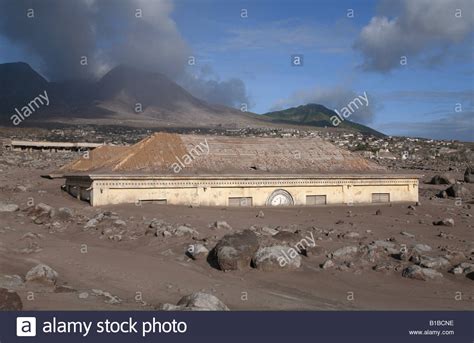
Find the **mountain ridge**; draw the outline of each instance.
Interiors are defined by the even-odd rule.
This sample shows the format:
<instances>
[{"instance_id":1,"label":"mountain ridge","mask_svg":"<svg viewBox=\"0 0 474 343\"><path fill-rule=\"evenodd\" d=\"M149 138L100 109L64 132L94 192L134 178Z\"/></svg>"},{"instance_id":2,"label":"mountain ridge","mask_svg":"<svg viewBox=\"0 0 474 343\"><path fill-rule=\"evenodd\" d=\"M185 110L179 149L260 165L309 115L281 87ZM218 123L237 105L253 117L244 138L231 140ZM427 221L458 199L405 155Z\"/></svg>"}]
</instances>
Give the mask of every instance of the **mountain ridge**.
<instances>
[{"instance_id":1,"label":"mountain ridge","mask_svg":"<svg viewBox=\"0 0 474 343\"><path fill-rule=\"evenodd\" d=\"M308 103L310 104L302 105L281 110L268 112L262 115L269 118L274 122L279 122L289 124L297 124L318 127L335 127L331 119L335 116L340 119L341 119L336 112L320 104ZM340 124L336 126L342 129L352 130L366 134L372 134L376 136L384 136L384 134L364 125L346 119L342 119Z\"/></svg>"},{"instance_id":2,"label":"mountain ridge","mask_svg":"<svg viewBox=\"0 0 474 343\"><path fill-rule=\"evenodd\" d=\"M146 127L150 126L161 127L172 127L243 128L247 127L264 128L277 128L320 127L331 126L328 118L335 113L322 105L315 104L305 105L280 111L271 112L260 115L231 108L217 104L211 104L194 96L163 74L156 72L150 72L126 65L119 65L110 70L98 80L69 80L58 82L50 82L24 62L0 64L0 122L12 125L10 119L16 108L20 108L36 97L41 92L47 91L51 104L38 109L27 121L33 123L38 121L75 124L125 125ZM345 121L340 128L381 135L376 131L359 124Z\"/></svg>"}]
</instances>

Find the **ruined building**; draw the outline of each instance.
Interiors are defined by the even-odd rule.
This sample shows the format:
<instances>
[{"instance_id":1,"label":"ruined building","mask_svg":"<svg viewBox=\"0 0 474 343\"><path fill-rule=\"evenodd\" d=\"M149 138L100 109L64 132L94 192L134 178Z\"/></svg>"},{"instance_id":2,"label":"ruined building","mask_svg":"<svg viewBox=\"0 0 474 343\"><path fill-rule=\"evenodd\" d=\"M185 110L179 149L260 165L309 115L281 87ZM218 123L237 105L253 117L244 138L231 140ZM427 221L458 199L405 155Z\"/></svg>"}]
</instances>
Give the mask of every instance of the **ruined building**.
<instances>
[{"instance_id":1,"label":"ruined building","mask_svg":"<svg viewBox=\"0 0 474 343\"><path fill-rule=\"evenodd\" d=\"M94 206L124 203L153 202L167 204L205 206L272 206L283 205L292 206L394 202L418 202L418 178L413 175L392 174L379 165L341 149L317 137L305 138L271 138L186 135L157 133L131 146L101 146L91 151L89 155L68 164L51 176L66 178L64 189L77 198L88 201Z\"/></svg>"}]
</instances>

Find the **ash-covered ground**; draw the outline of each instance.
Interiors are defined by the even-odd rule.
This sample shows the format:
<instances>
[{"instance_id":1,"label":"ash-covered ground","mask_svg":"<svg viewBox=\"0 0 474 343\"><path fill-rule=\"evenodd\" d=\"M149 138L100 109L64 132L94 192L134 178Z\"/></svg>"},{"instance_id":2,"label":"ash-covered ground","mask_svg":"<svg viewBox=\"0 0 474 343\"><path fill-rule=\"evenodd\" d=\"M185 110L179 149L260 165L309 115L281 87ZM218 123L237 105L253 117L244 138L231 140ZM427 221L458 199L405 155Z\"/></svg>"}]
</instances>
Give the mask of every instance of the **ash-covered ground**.
<instances>
[{"instance_id":1,"label":"ash-covered ground","mask_svg":"<svg viewBox=\"0 0 474 343\"><path fill-rule=\"evenodd\" d=\"M411 146L410 158L381 158L376 160L394 170L424 174L420 181L420 204L275 208L198 208L149 204L133 204L94 208L73 198L61 190L62 180L50 180L40 177L80 156L73 152L15 152L2 149L0 160L0 308L32 310L81 309L140 309L323 310L364 309L390 310L403 309L471 309L473 305L472 283L474 278L473 203L474 185L465 181L464 171L472 161L471 145L467 143L385 138L363 138L364 149L373 150L377 143L385 149L404 152ZM103 141L119 144L136 142L143 137L125 128L110 133L71 128L54 130L16 129L1 129L1 138L50 140ZM340 144L361 152L361 143L357 136L330 136L331 141L341 140ZM288 132L233 132L239 134L284 135ZM285 264L275 259L282 251L289 256ZM237 258L228 252L232 249L239 252ZM197 292L194 296L180 299Z\"/></svg>"}]
</instances>

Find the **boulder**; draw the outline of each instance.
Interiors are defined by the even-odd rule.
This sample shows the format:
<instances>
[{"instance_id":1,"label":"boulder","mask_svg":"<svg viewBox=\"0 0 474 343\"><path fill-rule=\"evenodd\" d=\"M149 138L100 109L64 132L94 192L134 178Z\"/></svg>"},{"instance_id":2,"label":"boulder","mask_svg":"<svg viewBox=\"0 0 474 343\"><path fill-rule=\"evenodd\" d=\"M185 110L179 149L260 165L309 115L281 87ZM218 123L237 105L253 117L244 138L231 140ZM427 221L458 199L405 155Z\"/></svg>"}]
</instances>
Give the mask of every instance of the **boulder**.
<instances>
[{"instance_id":1,"label":"boulder","mask_svg":"<svg viewBox=\"0 0 474 343\"><path fill-rule=\"evenodd\" d=\"M452 273L455 274L468 274L474 271L474 263L464 262L457 265L449 271Z\"/></svg>"},{"instance_id":2,"label":"boulder","mask_svg":"<svg viewBox=\"0 0 474 343\"><path fill-rule=\"evenodd\" d=\"M168 303L164 303L159 306L158 309L162 311L206 311L205 309L189 307L181 306L176 305Z\"/></svg>"},{"instance_id":3,"label":"boulder","mask_svg":"<svg viewBox=\"0 0 474 343\"><path fill-rule=\"evenodd\" d=\"M207 293L201 292L195 292L191 294L183 297L182 297L177 304L177 306L181 306L187 308L193 308L202 310L217 311L228 311L229 309L223 302L213 295Z\"/></svg>"},{"instance_id":4,"label":"boulder","mask_svg":"<svg viewBox=\"0 0 474 343\"><path fill-rule=\"evenodd\" d=\"M125 221L120 219L118 219L113 222L113 223L115 226L122 227L126 227L127 225Z\"/></svg>"},{"instance_id":5,"label":"boulder","mask_svg":"<svg viewBox=\"0 0 474 343\"><path fill-rule=\"evenodd\" d=\"M159 219L153 218L149 225L149 228L158 229L156 228L167 227L168 225L169 224L164 221L165 220Z\"/></svg>"},{"instance_id":6,"label":"boulder","mask_svg":"<svg viewBox=\"0 0 474 343\"><path fill-rule=\"evenodd\" d=\"M58 274L55 270L48 266L44 264L38 264L38 265L34 267L27 273L25 278L27 282L36 281L42 282L44 283L55 284L58 276Z\"/></svg>"},{"instance_id":7,"label":"boulder","mask_svg":"<svg viewBox=\"0 0 474 343\"><path fill-rule=\"evenodd\" d=\"M55 215L55 211L53 207L43 203L40 203L36 205L34 209L34 214L39 216L46 215L50 217L51 218Z\"/></svg>"},{"instance_id":8,"label":"boulder","mask_svg":"<svg viewBox=\"0 0 474 343\"><path fill-rule=\"evenodd\" d=\"M86 230L91 228L95 228L99 223L99 221L95 218L93 218L89 220L88 221L84 226L84 230L85 228Z\"/></svg>"},{"instance_id":9,"label":"boulder","mask_svg":"<svg viewBox=\"0 0 474 343\"><path fill-rule=\"evenodd\" d=\"M270 227L266 226L263 226L261 230L262 234L263 234L267 235L272 236L276 235L279 231Z\"/></svg>"},{"instance_id":10,"label":"boulder","mask_svg":"<svg viewBox=\"0 0 474 343\"><path fill-rule=\"evenodd\" d=\"M437 279L441 278L444 276L442 274L433 269L427 268L423 268L419 266L415 265L411 265L403 270L402 272L402 276L408 278L419 280L424 280L422 281Z\"/></svg>"},{"instance_id":11,"label":"boulder","mask_svg":"<svg viewBox=\"0 0 474 343\"><path fill-rule=\"evenodd\" d=\"M360 237L360 234L357 232L348 232L344 234L343 235L342 237L346 239L355 239Z\"/></svg>"},{"instance_id":12,"label":"boulder","mask_svg":"<svg viewBox=\"0 0 474 343\"><path fill-rule=\"evenodd\" d=\"M197 231L187 226L183 225L179 226L175 229L171 231L174 235L179 237L187 235L194 236L198 236L199 234Z\"/></svg>"},{"instance_id":13,"label":"boulder","mask_svg":"<svg viewBox=\"0 0 474 343\"><path fill-rule=\"evenodd\" d=\"M248 268L253 257L259 246L256 234L248 229L238 233L225 235L217 244L215 248L215 253L217 258L217 262L221 270L227 271L228 270L242 270Z\"/></svg>"},{"instance_id":14,"label":"boulder","mask_svg":"<svg viewBox=\"0 0 474 343\"><path fill-rule=\"evenodd\" d=\"M74 215L74 211L69 208L65 207L60 207L57 212L56 219L66 221L66 220L70 220Z\"/></svg>"},{"instance_id":15,"label":"boulder","mask_svg":"<svg viewBox=\"0 0 474 343\"><path fill-rule=\"evenodd\" d=\"M437 195L437 197L445 199L448 198L448 195L446 191L444 190L440 192Z\"/></svg>"},{"instance_id":16,"label":"boulder","mask_svg":"<svg viewBox=\"0 0 474 343\"><path fill-rule=\"evenodd\" d=\"M0 212L14 212L19 210L19 206L15 204L9 204L2 202L0 202Z\"/></svg>"},{"instance_id":17,"label":"boulder","mask_svg":"<svg viewBox=\"0 0 474 343\"><path fill-rule=\"evenodd\" d=\"M20 289L24 287L24 282L22 278L18 275L0 275L0 288L5 288L9 290L16 290Z\"/></svg>"},{"instance_id":18,"label":"boulder","mask_svg":"<svg viewBox=\"0 0 474 343\"><path fill-rule=\"evenodd\" d=\"M420 263L419 261L420 266L427 268L438 269L443 268L447 266L449 266L449 262L446 258L440 257L420 256Z\"/></svg>"},{"instance_id":19,"label":"boulder","mask_svg":"<svg viewBox=\"0 0 474 343\"><path fill-rule=\"evenodd\" d=\"M418 252L428 252L432 250L432 249L429 245L423 244L416 244L413 249Z\"/></svg>"},{"instance_id":20,"label":"boulder","mask_svg":"<svg viewBox=\"0 0 474 343\"><path fill-rule=\"evenodd\" d=\"M466 198L470 197L471 193L467 187L465 185L461 184L455 184L446 189L446 191L447 195L451 197L460 198Z\"/></svg>"},{"instance_id":21,"label":"boulder","mask_svg":"<svg viewBox=\"0 0 474 343\"><path fill-rule=\"evenodd\" d=\"M200 244L190 244L188 247L186 252L192 259L197 260L201 260L207 258L209 251L204 245Z\"/></svg>"},{"instance_id":22,"label":"boulder","mask_svg":"<svg viewBox=\"0 0 474 343\"><path fill-rule=\"evenodd\" d=\"M301 265L301 257L294 248L289 248L288 246L276 245L275 246L265 247L259 248L255 254L252 260L253 264L257 269L265 271L283 270L293 270L298 269ZM289 252L292 250L294 252Z\"/></svg>"},{"instance_id":23,"label":"boulder","mask_svg":"<svg viewBox=\"0 0 474 343\"><path fill-rule=\"evenodd\" d=\"M470 166L466 168L464 175L464 181L467 183L474 183L474 166Z\"/></svg>"},{"instance_id":24,"label":"boulder","mask_svg":"<svg viewBox=\"0 0 474 343\"><path fill-rule=\"evenodd\" d=\"M454 225L454 219L450 218L445 218L445 219L433 222L433 225L438 226L446 226L453 227Z\"/></svg>"},{"instance_id":25,"label":"boulder","mask_svg":"<svg viewBox=\"0 0 474 343\"><path fill-rule=\"evenodd\" d=\"M17 293L13 291L9 290L5 288L0 288L0 311L19 311L23 309L23 305L21 299Z\"/></svg>"},{"instance_id":26,"label":"boulder","mask_svg":"<svg viewBox=\"0 0 474 343\"><path fill-rule=\"evenodd\" d=\"M330 259L326 260L322 265L321 263L321 268L323 269L327 269L331 268L335 266L335 263L331 260Z\"/></svg>"},{"instance_id":27,"label":"boulder","mask_svg":"<svg viewBox=\"0 0 474 343\"><path fill-rule=\"evenodd\" d=\"M211 228L219 230L232 230L232 227L225 221L216 221L211 227Z\"/></svg>"},{"instance_id":28,"label":"boulder","mask_svg":"<svg viewBox=\"0 0 474 343\"><path fill-rule=\"evenodd\" d=\"M400 232L401 235L411 238L415 238L415 235L412 234L405 231Z\"/></svg>"},{"instance_id":29,"label":"boulder","mask_svg":"<svg viewBox=\"0 0 474 343\"><path fill-rule=\"evenodd\" d=\"M298 243L304 238L302 234L299 232L286 231L284 230L285 231L280 231L273 236L273 238L279 241L288 245L294 246Z\"/></svg>"},{"instance_id":30,"label":"boulder","mask_svg":"<svg viewBox=\"0 0 474 343\"><path fill-rule=\"evenodd\" d=\"M431 179L430 184L438 185L445 184L449 185L451 184L455 184L456 182L456 181L453 177L446 175L436 175Z\"/></svg>"},{"instance_id":31,"label":"boulder","mask_svg":"<svg viewBox=\"0 0 474 343\"><path fill-rule=\"evenodd\" d=\"M103 298L105 303L110 304L119 304L123 301L119 297L111 294L110 292L99 289L91 289L92 295Z\"/></svg>"},{"instance_id":32,"label":"boulder","mask_svg":"<svg viewBox=\"0 0 474 343\"><path fill-rule=\"evenodd\" d=\"M358 251L358 247L356 246L345 246L347 247L343 247L336 250L331 254L332 258L341 259L351 256L357 253Z\"/></svg>"}]
</instances>

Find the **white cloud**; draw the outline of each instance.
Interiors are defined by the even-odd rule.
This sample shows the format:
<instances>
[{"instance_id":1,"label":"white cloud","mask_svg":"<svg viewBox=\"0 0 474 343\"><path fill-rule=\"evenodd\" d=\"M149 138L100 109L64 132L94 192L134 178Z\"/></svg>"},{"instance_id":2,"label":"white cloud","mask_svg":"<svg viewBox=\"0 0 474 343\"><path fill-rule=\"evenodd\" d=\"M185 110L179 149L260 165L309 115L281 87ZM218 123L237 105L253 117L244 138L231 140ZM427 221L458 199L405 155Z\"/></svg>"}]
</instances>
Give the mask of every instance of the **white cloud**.
<instances>
[{"instance_id":1,"label":"white cloud","mask_svg":"<svg viewBox=\"0 0 474 343\"><path fill-rule=\"evenodd\" d=\"M362 65L363 69L386 72L401 66L400 61L403 55L410 59L414 57L424 57L426 63L431 64L440 63L450 52L452 46L465 40L473 32L474 24L473 10L474 4L471 0L403 0L399 3L400 7L399 15L393 19L386 15L379 15L372 18L367 26L362 29L353 47L362 53L364 61ZM470 48L467 41L466 48Z\"/></svg>"}]
</instances>

